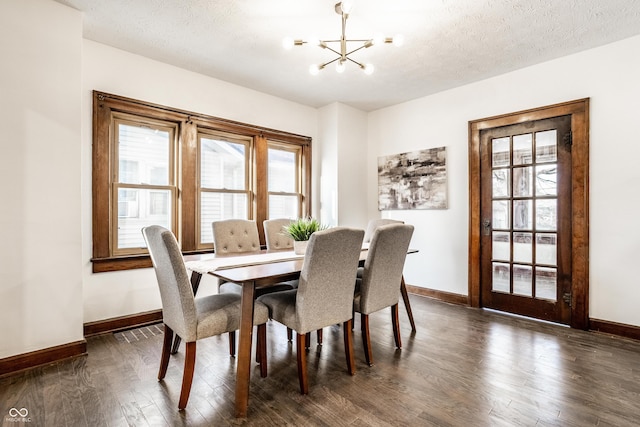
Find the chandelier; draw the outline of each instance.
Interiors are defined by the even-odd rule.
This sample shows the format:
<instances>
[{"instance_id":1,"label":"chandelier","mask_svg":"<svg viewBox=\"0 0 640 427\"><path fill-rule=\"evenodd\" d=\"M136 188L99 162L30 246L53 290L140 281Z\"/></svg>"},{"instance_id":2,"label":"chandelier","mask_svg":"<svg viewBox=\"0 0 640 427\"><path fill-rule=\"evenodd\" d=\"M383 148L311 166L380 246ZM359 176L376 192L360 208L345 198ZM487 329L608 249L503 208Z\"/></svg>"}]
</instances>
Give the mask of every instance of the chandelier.
<instances>
[{"instance_id":1,"label":"chandelier","mask_svg":"<svg viewBox=\"0 0 640 427\"><path fill-rule=\"evenodd\" d=\"M311 65L309 70L312 75L316 75L329 64L336 63L336 72L341 73L345 70L347 61L354 63L367 74L372 74L375 68L371 63L363 64L351 58L350 55L362 49L368 48L377 44L392 44L396 46L401 46L403 42L403 38L400 34L393 37L378 36L367 39L347 39L345 34L346 30L346 23L352 8L352 3L348 1L343 1L335 4L335 12L341 16L342 24L341 36L339 39L327 40L311 40L293 39L288 37L283 40L283 45L285 49L290 49L294 46L301 46L305 44L312 44L335 53L337 57L325 63ZM353 43L359 43L358 47L348 50L348 43L353 47Z\"/></svg>"}]
</instances>

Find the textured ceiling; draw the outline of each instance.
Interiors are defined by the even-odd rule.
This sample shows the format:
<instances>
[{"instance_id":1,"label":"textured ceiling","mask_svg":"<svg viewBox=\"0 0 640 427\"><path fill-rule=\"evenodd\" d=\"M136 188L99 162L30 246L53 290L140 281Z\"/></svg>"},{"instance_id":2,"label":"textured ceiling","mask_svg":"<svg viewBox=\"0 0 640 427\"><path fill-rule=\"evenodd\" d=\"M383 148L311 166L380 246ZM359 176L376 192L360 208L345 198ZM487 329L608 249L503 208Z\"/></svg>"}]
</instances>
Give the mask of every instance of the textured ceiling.
<instances>
[{"instance_id":1,"label":"textured ceiling","mask_svg":"<svg viewBox=\"0 0 640 427\"><path fill-rule=\"evenodd\" d=\"M55 0L84 12L84 37L95 41L236 84L314 107L319 107L338 101L365 111L369 111L417 98L552 59L640 34L640 0L356 0L347 25L347 39L366 39L380 32L387 36L403 33L405 44L399 48L388 45L375 46L352 55L354 59L375 64L375 72L367 77L356 65L348 63L344 73L338 74L331 65L315 77L308 73L309 65L333 59L334 55L316 46L306 45L287 51L282 48L283 37L333 39L340 37L341 17L334 12L334 0Z\"/></svg>"}]
</instances>

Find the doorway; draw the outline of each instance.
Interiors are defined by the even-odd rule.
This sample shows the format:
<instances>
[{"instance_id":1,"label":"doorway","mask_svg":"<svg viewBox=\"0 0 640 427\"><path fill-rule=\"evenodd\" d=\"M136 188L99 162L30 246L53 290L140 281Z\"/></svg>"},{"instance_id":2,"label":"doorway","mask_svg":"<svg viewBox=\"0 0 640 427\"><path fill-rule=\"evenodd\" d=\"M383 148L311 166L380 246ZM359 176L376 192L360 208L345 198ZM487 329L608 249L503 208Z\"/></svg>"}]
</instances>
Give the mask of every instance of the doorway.
<instances>
[{"instance_id":1,"label":"doorway","mask_svg":"<svg viewBox=\"0 0 640 427\"><path fill-rule=\"evenodd\" d=\"M588 326L588 99L566 103L470 122L470 227L469 300L471 306L490 308L568 325L585 330Z\"/></svg>"}]
</instances>

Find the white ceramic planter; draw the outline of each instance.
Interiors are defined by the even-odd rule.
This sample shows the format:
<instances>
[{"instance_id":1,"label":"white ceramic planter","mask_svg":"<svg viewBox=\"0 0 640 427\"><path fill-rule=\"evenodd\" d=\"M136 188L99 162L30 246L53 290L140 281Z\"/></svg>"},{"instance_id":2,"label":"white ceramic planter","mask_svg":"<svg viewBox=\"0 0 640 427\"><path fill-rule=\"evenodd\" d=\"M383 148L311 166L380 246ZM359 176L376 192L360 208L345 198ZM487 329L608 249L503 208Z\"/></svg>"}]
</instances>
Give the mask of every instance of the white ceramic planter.
<instances>
[{"instance_id":1,"label":"white ceramic planter","mask_svg":"<svg viewBox=\"0 0 640 427\"><path fill-rule=\"evenodd\" d=\"M293 243L294 249L294 253L298 255L303 255L306 253L307 243L308 245L308 240L306 241L294 241Z\"/></svg>"}]
</instances>

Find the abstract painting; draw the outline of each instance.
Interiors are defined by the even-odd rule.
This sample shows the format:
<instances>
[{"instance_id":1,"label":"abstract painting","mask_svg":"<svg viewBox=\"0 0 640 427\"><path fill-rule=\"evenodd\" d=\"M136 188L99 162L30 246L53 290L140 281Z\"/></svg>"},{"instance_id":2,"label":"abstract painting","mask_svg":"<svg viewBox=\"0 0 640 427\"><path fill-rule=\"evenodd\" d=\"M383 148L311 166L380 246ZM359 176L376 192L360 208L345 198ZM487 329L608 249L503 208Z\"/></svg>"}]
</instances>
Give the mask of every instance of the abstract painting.
<instances>
[{"instance_id":1,"label":"abstract painting","mask_svg":"<svg viewBox=\"0 0 640 427\"><path fill-rule=\"evenodd\" d=\"M447 184L446 147L435 148L381 157L378 158L378 210L386 210L433 209L447 209Z\"/></svg>"}]
</instances>

